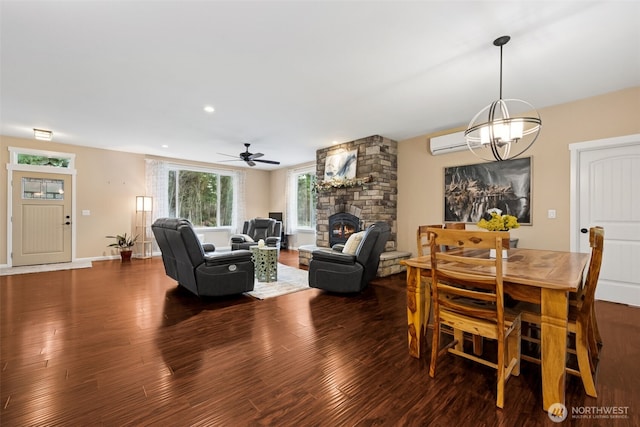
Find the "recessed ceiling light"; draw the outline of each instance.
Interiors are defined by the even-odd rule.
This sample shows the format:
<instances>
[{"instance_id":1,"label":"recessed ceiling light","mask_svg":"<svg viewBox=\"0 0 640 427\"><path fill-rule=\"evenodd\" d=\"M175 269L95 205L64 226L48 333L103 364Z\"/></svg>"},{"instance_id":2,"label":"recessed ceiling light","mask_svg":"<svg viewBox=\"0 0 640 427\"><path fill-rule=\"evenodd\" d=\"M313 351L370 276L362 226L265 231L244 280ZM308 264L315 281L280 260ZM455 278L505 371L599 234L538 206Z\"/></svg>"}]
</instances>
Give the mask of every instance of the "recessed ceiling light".
<instances>
[{"instance_id":1,"label":"recessed ceiling light","mask_svg":"<svg viewBox=\"0 0 640 427\"><path fill-rule=\"evenodd\" d=\"M33 130L35 139L49 141L53 140L52 139L52 131L39 129L34 128Z\"/></svg>"},{"instance_id":2,"label":"recessed ceiling light","mask_svg":"<svg viewBox=\"0 0 640 427\"><path fill-rule=\"evenodd\" d=\"M166 144L162 144L161 147L163 148L167 148L170 147Z\"/></svg>"},{"instance_id":3,"label":"recessed ceiling light","mask_svg":"<svg viewBox=\"0 0 640 427\"><path fill-rule=\"evenodd\" d=\"M215 110L213 106L208 105L204 107L204 111L208 113L213 113Z\"/></svg>"}]
</instances>

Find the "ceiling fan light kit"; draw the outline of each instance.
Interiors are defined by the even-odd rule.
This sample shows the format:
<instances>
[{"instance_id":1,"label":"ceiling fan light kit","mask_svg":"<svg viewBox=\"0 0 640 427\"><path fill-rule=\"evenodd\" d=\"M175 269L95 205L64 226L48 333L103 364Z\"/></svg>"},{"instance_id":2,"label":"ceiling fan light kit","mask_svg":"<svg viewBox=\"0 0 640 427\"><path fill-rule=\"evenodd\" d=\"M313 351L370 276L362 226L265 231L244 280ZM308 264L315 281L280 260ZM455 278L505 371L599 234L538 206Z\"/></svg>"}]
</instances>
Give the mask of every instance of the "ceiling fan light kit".
<instances>
[{"instance_id":1,"label":"ceiling fan light kit","mask_svg":"<svg viewBox=\"0 0 640 427\"><path fill-rule=\"evenodd\" d=\"M510 40L510 36L502 36L493 41L494 45L500 47L500 95L498 100L491 103L474 116L465 132L465 137L468 147L473 154L484 160L493 161L500 161L518 157L528 150L538 137L542 123L539 114L532 105L525 101L517 99L502 99L502 70L503 46Z\"/></svg>"}]
</instances>

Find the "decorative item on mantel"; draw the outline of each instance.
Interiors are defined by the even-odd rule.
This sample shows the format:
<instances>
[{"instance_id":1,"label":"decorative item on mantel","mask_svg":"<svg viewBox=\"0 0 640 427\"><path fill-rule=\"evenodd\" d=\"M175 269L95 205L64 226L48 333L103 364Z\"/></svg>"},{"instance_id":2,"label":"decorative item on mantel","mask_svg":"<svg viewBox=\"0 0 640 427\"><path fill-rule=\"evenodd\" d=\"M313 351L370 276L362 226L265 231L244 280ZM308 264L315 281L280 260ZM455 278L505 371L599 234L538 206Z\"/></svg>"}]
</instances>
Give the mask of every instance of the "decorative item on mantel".
<instances>
[{"instance_id":1,"label":"decorative item on mantel","mask_svg":"<svg viewBox=\"0 0 640 427\"><path fill-rule=\"evenodd\" d=\"M125 233L121 235L110 236L106 236L106 238L111 238L116 239L116 242L108 245L108 247L116 247L120 250L121 259L123 262L131 260L132 252L132 248L135 244L138 238L138 234L134 237L128 235Z\"/></svg>"},{"instance_id":2,"label":"decorative item on mantel","mask_svg":"<svg viewBox=\"0 0 640 427\"><path fill-rule=\"evenodd\" d=\"M316 191L326 191L332 189L346 188L350 188L358 186L362 186L365 184L373 181L373 178L370 176L362 178L355 178L347 179L349 178L336 177L329 180L316 182L314 189Z\"/></svg>"},{"instance_id":3,"label":"decorative item on mantel","mask_svg":"<svg viewBox=\"0 0 640 427\"><path fill-rule=\"evenodd\" d=\"M520 227L517 217L507 214L503 215L501 210L497 208L488 209L488 210L477 224L478 227L491 231L508 231L511 229ZM490 253L490 258L496 258L495 250L491 248ZM502 254L504 259L508 257L508 252L504 248Z\"/></svg>"}]
</instances>

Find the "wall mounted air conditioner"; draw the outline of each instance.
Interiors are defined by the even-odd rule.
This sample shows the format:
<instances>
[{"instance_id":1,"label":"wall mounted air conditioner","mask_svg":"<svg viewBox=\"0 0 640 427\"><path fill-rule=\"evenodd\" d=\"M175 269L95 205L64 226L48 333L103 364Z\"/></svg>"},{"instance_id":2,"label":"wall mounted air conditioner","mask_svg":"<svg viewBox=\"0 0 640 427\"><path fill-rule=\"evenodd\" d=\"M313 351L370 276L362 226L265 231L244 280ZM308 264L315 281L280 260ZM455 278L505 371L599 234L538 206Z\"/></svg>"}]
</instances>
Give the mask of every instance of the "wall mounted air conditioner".
<instances>
[{"instance_id":1,"label":"wall mounted air conditioner","mask_svg":"<svg viewBox=\"0 0 640 427\"><path fill-rule=\"evenodd\" d=\"M432 155L438 155L450 153L458 151L467 150L468 148L464 135L464 130L459 132L453 133L431 138L430 141L430 150Z\"/></svg>"}]
</instances>

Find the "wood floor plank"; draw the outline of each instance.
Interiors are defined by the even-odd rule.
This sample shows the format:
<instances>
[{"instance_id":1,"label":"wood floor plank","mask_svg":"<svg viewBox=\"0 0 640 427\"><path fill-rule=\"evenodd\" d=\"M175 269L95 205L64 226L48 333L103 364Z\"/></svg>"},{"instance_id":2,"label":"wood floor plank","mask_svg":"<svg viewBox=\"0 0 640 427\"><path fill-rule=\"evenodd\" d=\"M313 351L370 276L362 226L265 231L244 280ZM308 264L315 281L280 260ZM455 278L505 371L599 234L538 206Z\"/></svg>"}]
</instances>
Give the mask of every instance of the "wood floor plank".
<instances>
[{"instance_id":1,"label":"wood floor plank","mask_svg":"<svg viewBox=\"0 0 640 427\"><path fill-rule=\"evenodd\" d=\"M428 378L428 360L409 357L406 339L406 298L404 274L377 279L359 295L336 295L314 289L265 300L240 295L221 298L197 298L166 276L159 257L122 264L118 261L94 262L92 268L0 277L0 425L5 426L95 425L250 426L471 426L486 425L551 426L541 403L540 367L523 362L521 375L508 380L504 411L495 408L495 371L453 356L443 358L436 379ZM567 377L567 407L627 407L627 418L574 420L577 426L640 426L640 375L635 367L640 349L640 309L597 301L596 309L605 344L600 357L596 400L585 395L579 378ZM282 250L279 261L299 268L297 251Z\"/></svg>"}]
</instances>

